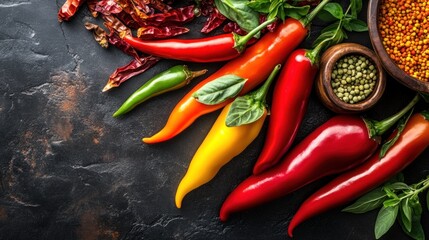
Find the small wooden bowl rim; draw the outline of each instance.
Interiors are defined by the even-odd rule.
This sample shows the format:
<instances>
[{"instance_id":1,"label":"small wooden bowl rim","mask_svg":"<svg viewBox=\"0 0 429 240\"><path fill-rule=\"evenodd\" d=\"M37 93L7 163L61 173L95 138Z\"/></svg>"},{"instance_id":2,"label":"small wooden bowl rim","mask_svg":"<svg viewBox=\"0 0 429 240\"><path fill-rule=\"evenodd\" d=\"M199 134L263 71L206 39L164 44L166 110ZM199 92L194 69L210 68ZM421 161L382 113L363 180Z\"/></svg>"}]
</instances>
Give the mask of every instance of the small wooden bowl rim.
<instances>
[{"instance_id":1,"label":"small wooden bowl rim","mask_svg":"<svg viewBox=\"0 0 429 240\"><path fill-rule=\"evenodd\" d=\"M380 58L383 65L386 70L392 77L405 86L413 90L421 92L429 93L429 82L425 82L417 79L409 75L404 71L397 66L396 64L390 57L385 49L381 39L381 35L378 26L378 14L381 2L380 0L371 0L369 2L367 15L369 32L371 42L374 49Z\"/></svg>"},{"instance_id":2,"label":"small wooden bowl rim","mask_svg":"<svg viewBox=\"0 0 429 240\"><path fill-rule=\"evenodd\" d=\"M375 105L381 97L384 91L386 82L384 70L379 60L374 52L368 48L362 45L354 43L344 43L333 46L324 53L326 54L324 64L321 69L323 72L322 81L323 89L329 99L335 105L343 110L342 112L358 112L366 110ZM376 84L372 92L367 98L360 102L353 104L346 103L337 97L332 88L331 83L331 75L336 62L343 57L349 55L361 55L369 59L374 64L377 69L378 76L377 77Z\"/></svg>"}]
</instances>

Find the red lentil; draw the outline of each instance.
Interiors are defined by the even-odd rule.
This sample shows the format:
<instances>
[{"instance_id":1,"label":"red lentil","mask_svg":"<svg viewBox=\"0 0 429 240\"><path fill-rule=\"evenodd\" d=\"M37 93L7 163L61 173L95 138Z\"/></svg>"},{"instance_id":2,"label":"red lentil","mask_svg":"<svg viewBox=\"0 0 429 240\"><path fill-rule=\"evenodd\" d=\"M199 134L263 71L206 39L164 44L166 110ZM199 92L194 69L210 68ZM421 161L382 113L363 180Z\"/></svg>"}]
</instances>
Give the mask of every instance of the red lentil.
<instances>
[{"instance_id":1,"label":"red lentil","mask_svg":"<svg viewBox=\"0 0 429 240\"><path fill-rule=\"evenodd\" d=\"M422 81L429 82L429 3L425 0L383 0L380 7L379 28L384 46L391 59L403 70L408 74Z\"/></svg>"}]
</instances>

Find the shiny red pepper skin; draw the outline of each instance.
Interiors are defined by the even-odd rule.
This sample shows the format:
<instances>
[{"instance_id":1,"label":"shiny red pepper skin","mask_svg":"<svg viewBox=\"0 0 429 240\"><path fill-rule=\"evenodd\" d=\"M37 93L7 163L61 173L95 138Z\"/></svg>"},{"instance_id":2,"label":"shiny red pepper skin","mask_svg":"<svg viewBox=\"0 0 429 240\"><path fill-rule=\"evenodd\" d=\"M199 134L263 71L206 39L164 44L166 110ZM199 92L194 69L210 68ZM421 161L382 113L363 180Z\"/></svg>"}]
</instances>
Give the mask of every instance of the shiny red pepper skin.
<instances>
[{"instance_id":1,"label":"shiny red pepper skin","mask_svg":"<svg viewBox=\"0 0 429 240\"><path fill-rule=\"evenodd\" d=\"M124 37L124 40L133 47L138 50L147 54L169 59L173 59L191 62L213 62L230 60L240 55L240 52L234 48L235 41L232 33L228 33L206 38L205 37L203 42L201 39L177 39L155 40L143 40L128 35Z\"/></svg>"},{"instance_id":2,"label":"shiny red pepper skin","mask_svg":"<svg viewBox=\"0 0 429 240\"><path fill-rule=\"evenodd\" d=\"M370 138L367 126L362 118L355 116L344 116L340 115L332 118L318 128L309 135L286 155L279 165L264 172L258 175L252 175L240 184L227 198L223 204L220 213L220 220L225 221L231 213L251 208L283 196L309 183L328 175L347 170L361 163L370 157L376 150L379 143L378 139L374 139Z\"/></svg>"},{"instance_id":3,"label":"shiny red pepper skin","mask_svg":"<svg viewBox=\"0 0 429 240\"><path fill-rule=\"evenodd\" d=\"M382 159L379 158L379 151L363 164L337 177L308 198L300 207L291 222L288 228L288 233L291 237L293 232L297 225L310 218L334 208L344 205L357 198L388 180L400 172L417 158L429 145L429 114L425 117L420 114L414 114L409 120L405 128L397 141ZM357 143L356 148L361 147Z\"/></svg>"},{"instance_id":4,"label":"shiny red pepper skin","mask_svg":"<svg viewBox=\"0 0 429 240\"><path fill-rule=\"evenodd\" d=\"M284 62L292 50L298 46L308 33L308 30L300 21L290 18L278 26L274 32L268 32L259 40L245 51L238 57L229 62L217 71L194 87L190 92L183 97L173 110L164 128L152 137L142 139L146 143L152 144L168 140L172 138L184 130L189 126L199 117L203 115L217 110L223 107L232 101L232 99L215 105L206 105L199 102L193 97L193 93L209 82L227 74L233 74L248 79L239 95L242 95L253 89L269 76L270 72L276 65Z\"/></svg>"},{"instance_id":5,"label":"shiny red pepper skin","mask_svg":"<svg viewBox=\"0 0 429 240\"><path fill-rule=\"evenodd\" d=\"M254 167L253 172L256 175L261 173L276 164L287 151L292 143L306 111L309 97L318 68L306 55L306 50L302 49L298 49L291 53L280 74L275 86L271 106L268 129L263 149Z\"/></svg>"}]
</instances>

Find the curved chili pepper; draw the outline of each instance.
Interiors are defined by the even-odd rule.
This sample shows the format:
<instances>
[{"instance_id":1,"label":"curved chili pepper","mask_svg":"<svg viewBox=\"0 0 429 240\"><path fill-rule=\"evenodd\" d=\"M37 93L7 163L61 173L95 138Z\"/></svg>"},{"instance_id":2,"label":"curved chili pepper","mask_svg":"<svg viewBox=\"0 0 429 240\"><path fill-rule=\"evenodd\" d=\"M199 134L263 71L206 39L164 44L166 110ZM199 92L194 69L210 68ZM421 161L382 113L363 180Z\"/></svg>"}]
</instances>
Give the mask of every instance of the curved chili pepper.
<instances>
[{"instance_id":1,"label":"curved chili pepper","mask_svg":"<svg viewBox=\"0 0 429 240\"><path fill-rule=\"evenodd\" d=\"M251 208L283 196L325 176L341 172L349 169L367 160L376 150L380 142L379 136L386 132L389 128L415 105L419 99L418 94L403 110L391 117L380 122L375 122L356 116L339 115L332 118L319 127L309 135L286 155L279 165L264 172L259 175L252 175L241 183L227 198L223 204L220 213L220 220L225 221L231 213Z\"/></svg>"},{"instance_id":2,"label":"curved chili pepper","mask_svg":"<svg viewBox=\"0 0 429 240\"><path fill-rule=\"evenodd\" d=\"M298 49L291 53L276 83L272 99L268 129L263 149L253 169L253 174L259 174L277 163L289 148L293 141L304 116L315 76L318 70L317 66L311 59L307 57L307 51L303 49Z\"/></svg>"},{"instance_id":3,"label":"curved chili pepper","mask_svg":"<svg viewBox=\"0 0 429 240\"><path fill-rule=\"evenodd\" d=\"M234 157L241 153L258 135L262 127L267 114L266 108L264 108L264 113L259 119L251 123L238 126L228 127L226 123L227 116L233 103L230 103L224 108L206 137L195 154L184 177L179 184L176 194L175 200L177 208L181 208L182 201L186 194L213 179L222 166L228 163ZM260 104L265 105L265 97L270 85L273 81L280 68L278 64L262 87L253 93L249 94L254 102Z\"/></svg>"},{"instance_id":4,"label":"curved chili pepper","mask_svg":"<svg viewBox=\"0 0 429 240\"><path fill-rule=\"evenodd\" d=\"M191 80L206 73L208 70L194 71L190 71L186 65L178 65L156 75L149 80L131 95L113 115L113 117L117 117L122 115L130 111L138 105L151 98L160 94L178 89L185 86L190 83Z\"/></svg>"},{"instance_id":5,"label":"curved chili pepper","mask_svg":"<svg viewBox=\"0 0 429 240\"><path fill-rule=\"evenodd\" d=\"M419 114L415 114L410 118L403 131L396 142L381 160L378 153L374 154L367 162L337 177L308 198L300 207L291 222L288 228L288 233L291 237L294 229L305 220L339 206L346 204L356 198L371 190L394 176L400 172L417 158L429 145L429 113L427 111ZM396 134L394 133L390 138Z\"/></svg>"},{"instance_id":6,"label":"curved chili pepper","mask_svg":"<svg viewBox=\"0 0 429 240\"><path fill-rule=\"evenodd\" d=\"M181 132L189 126L199 117L203 115L217 110L225 106L232 100L228 100L222 103L214 105L206 105L198 102L193 96L196 91L209 82L225 75L231 74L239 76L247 80L239 95L245 94L262 82L269 75L270 71L275 65L283 63L291 51L297 47L307 34L309 30L305 27L309 24L316 14L329 0L325 0L315 8L302 22L292 18L287 19L284 23L280 24L274 32L269 32L237 58L234 59L197 85L186 95L180 101L173 110L163 129L156 134L149 138L144 138L143 141L150 144L169 140Z\"/></svg>"},{"instance_id":7,"label":"curved chili pepper","mask_svg":"<svg viewBox=\"0 0 429 240\"><path fill-rule=\"evenodd\" d=\"M262 29L274 21L275 19L265 22L244 36L240 36L234 33L223 34L201 39L179 39L157 40L144 40L126 35L123 39L136 49L147 54L169 59L173 59L191 62L213 62L230 60L240 55L246 46L249 40Z\"/></svg>"}]
</instances>

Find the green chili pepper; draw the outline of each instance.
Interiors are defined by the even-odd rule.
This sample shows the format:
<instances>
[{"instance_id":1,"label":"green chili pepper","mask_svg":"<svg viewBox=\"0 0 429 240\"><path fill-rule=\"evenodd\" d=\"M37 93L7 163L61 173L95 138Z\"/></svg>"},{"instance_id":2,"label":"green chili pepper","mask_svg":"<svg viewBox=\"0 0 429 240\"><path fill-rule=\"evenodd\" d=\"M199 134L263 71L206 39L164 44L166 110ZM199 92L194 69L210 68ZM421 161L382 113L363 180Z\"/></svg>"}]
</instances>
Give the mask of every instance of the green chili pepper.
<instances>
[{"instance_id":1,"label":"green chili pepper","mask_svg":"<svg viewBox=\"0 0 429 240\"><path fill-rule=\"evenodd\" d=\"M175 90L185 86L193 79L206 73L207 70L194 71L190 71L186 65L178 65L156 75L149 80L130 96L122 105L113 115L113 117L117 117L122 115L130 111L138 105L147 100L153 97L169 91Z\"/></svg>"}]
</instances>

